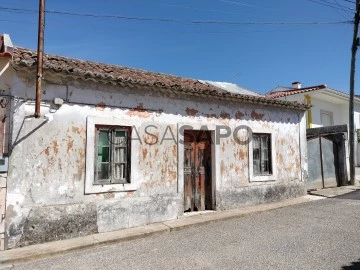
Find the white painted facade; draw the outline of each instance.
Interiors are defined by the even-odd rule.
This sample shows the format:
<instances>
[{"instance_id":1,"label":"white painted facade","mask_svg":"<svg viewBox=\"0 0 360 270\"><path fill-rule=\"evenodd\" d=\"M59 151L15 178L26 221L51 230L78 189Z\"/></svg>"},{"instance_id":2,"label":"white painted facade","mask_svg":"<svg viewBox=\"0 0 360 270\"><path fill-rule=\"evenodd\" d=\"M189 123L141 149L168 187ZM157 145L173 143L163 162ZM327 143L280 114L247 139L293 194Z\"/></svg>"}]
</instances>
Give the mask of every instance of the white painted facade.
<instances>
[{"instance_id":1,"label":"white painted facade","mask_svg":"<svg viewBox=\"0 0 360 270\"><path fill-rule=\"evenodd\" d=\"M248 127L254 132L271 134L271 146L272 174L264 177L253 176L251 143L238 144L232 135L213 144L211 148L212 181L214 188L215 210L218 211L305 195L307 173L306 122L303 110L212 98L189 96L185 94L109 84L76 79L49 70L44 73L44 79L40 118L34 118L35 72L27 68L14 69L10 64L2 81L2 95L9 101L6 107L7 122L9 126L9 168L6 181L6 202L5 249L62 239L138 226L182 217L184 213L184 146L180 141L183 135L181 127L186 125L198 130L205 126L211 133L212 139L217 140L217 126L228 126L233 132L239 125ZM94 127L98 124L112 126L132 126L139 134L132 133L133 139L131 146L131 176L129 184L94 185ZM251 133L246 129L241 129L236 136L242 140L251 140ZM154 137L144 131L149 124L160 141L154 141ZM65 101L61 106L54 104L55 97ZM176 136L173 140L169 130Z\"/></svg>"},{"instance_id":2,"label":"white painted facade","mask_svg":"<svg viewBox=\"0 0 360 270\"><path fill-rule=\"evenodd\" d=\"M330 116L332 125L349 125L349 96L346 94L329 88L324 89L291 95L279 98L278 99L282 100L295 101L305 103L307 102L305 96L309 96L311 101L311 114L312 122L308 124L308 114L310 110L306 112L307 124L307 128L314 128L326 126L329 126L328 116ZM354 125L356 130L360 128L360 99L355 98L354 105ZM360 144L358 143L356 133L355 136L356 158L356 165L360 167Z\"/></svg>"}]
</instances>

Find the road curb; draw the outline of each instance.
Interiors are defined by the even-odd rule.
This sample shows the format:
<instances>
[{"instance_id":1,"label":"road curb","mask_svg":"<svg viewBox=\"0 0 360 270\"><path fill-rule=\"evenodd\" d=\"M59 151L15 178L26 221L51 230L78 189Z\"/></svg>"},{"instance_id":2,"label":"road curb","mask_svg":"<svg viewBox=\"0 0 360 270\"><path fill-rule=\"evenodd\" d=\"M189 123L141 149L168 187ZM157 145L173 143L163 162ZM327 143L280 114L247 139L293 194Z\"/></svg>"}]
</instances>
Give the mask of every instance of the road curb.
<instances>
[{"instance_id":1,"label":"road curb","mask_svg":"<svg viewBox=\"0 0 360 270\"><path fill-rule=\"evenodd\" d=\"M82 237L39 244L0 252L0 266L9 265L13 263L26 262L32 260L49 257L53 255L65 253L70 251L79 250L91 247L128 241L160 234L169 233L170 229L162 223L153 224L127 229L111 232L95 234Z\"/></svg>"},{"instance_id":2,"label":"road curb","mask_svg":"<svg viewBox=\"0 0 360 270\"><path fill-rule=\"evenodd\" d=\"M267 211L278 209L289 206L308 202L316 200L323 199L323 198L315 196L308 195L299 198L286 200L284 201L267 204L246 207L233 210L230 210L205 214L201 214L194 216L182 218L180 219L167 221L162 223L170 228L170 231L176 231L188 228L189 227L201 226L207 224L219 221L223 221L242 217Z\"/></svg>"},{"instance_id":3,"label":"road curb","mask_svg":"<svg viewBox=\"0 0 360 270\"><path fill-rule=\"evenodd\" d=\"M200 226L214 222L227 220L272 210L278 209L289 206L309 202L320 198L319 197L306 195L302 197L268 204L253 206L232 210L208 213L191 216L169 221L132 228L110 232L102 233L76 238L51 242L14 249L4 251L0 252L0 269L15 263L25 262L33 260L40 259L76 250L85 249L91 247L117 243L162 234L169 233L172 231L176 231L191 227Z\"/></svg>"}]
</instances>

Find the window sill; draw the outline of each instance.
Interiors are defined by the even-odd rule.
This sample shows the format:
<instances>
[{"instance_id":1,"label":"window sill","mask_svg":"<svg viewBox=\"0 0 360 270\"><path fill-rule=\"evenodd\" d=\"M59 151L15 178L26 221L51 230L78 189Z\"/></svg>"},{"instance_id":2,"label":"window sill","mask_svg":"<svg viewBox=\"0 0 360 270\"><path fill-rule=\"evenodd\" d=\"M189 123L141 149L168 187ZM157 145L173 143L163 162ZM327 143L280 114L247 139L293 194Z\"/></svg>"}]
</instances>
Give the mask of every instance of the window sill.
<instances>
[{"instance_id":1,"label":"window sill","mask_svg":"<svg viewBox=\"0 0 360 270\"><path fill-rule=\"evenodd\" d=\"M108 193L106 192L120 192L135 191L139 188L138 187L136 184L132 183L119 184L101 185L96 185L92 184L88 185L86 182L85 189L85 194Z\"/></svg>"},{"instance_id":2,"label":"window sill","mask_svg":"<svg viewBox=\"0 0 360 270\"><path fill-rule=\"evenodd\" d=\"M265 182L276 181L276 177L273 175L252 175L250 179L250 182Z\"/></svg>"}]
</instances>

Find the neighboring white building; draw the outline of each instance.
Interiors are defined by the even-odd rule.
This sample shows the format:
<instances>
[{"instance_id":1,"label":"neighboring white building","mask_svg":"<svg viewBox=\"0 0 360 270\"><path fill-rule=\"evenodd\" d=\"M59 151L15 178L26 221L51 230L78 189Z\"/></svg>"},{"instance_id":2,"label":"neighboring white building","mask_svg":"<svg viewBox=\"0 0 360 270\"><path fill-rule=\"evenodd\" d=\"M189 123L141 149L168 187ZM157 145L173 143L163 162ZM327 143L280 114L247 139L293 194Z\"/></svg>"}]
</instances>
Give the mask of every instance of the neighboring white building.
<instances>
[{"instance_id":1,"label":"neighboring white building","mask_svg":"<svg viewBox=\"0 0 360 270\"><path fill-rule=\"evenodd\" d=\"M328 87L326 84L307 87L302 87L300 82L294 82L291 87L278 87L266 94L266 98L290 101L295 101L311 105L311 109L306 112L307 128L313 128L329 126L344 125L349 125L349 95L341 91ZM360 98L355 96L354 101L354 123L356 131L360 129ZM360 167L360 144L358 144L358 139L355 133L356 164Z\"/></svg>"}]
</instances>

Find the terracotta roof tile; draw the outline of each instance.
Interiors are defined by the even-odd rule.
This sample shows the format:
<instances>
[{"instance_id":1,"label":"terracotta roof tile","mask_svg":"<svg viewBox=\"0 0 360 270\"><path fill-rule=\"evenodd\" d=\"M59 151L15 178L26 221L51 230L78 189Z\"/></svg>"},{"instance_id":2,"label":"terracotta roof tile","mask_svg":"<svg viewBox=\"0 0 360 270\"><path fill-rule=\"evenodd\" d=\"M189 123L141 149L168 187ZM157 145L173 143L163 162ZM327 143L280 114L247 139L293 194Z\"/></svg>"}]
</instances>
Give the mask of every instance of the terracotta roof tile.
<instances>
[{"instance_id":1,"label":"terracotta roof tile","mask_svg":"<svg viewBox=\"0 0 360 270\"><path fill-rule=\"evenodd\" d=\"M213 85L202 83L197 80L165 74L120 66L80 60L54 55L44 54L44 60L43 65L45 70L51 70L75 77L79 79L92 79L100 81L109 82L115 84L125 84L139 86L147 86L189 95L200 95L205 97L209 97L221 99L228 99L250 103L254 103L303 110L309 109L309 105L287 101L275 100L264 97L239 94L227 92ZM14 47L12 62L14 66L23 67L35 68L37 61L37 53L31 50L19 47Z\"/></svg>"},{"instance_id":2,"label":"terracotta roof tile","mask_svg":"<svg viewBox=\"0 0 360 270\"><path fill-rule=\"evenodd\" d=\"M313 86L304 88L296 89L291 89L283 91L271 92L267 94L266 95L267 98L274 99L281 97L293 95L301 93L304 93L318 90L325 89L328 87L325 85L316 85L318 86Z\"/></svg>"}]
</instances>

